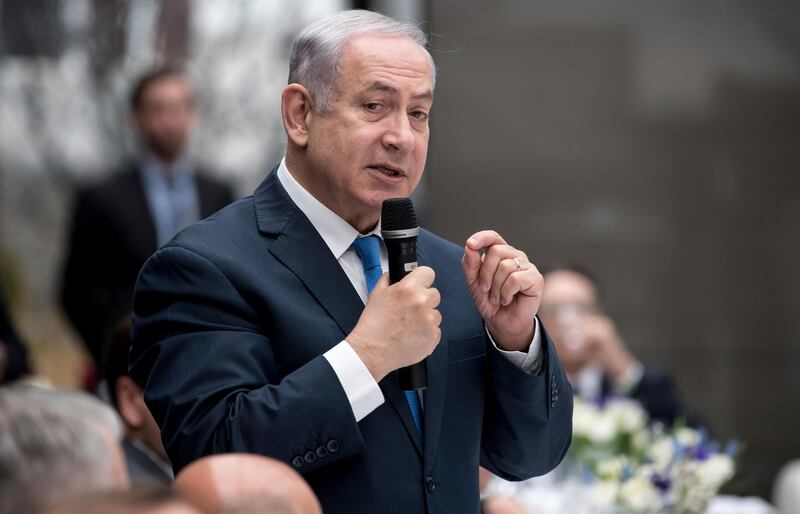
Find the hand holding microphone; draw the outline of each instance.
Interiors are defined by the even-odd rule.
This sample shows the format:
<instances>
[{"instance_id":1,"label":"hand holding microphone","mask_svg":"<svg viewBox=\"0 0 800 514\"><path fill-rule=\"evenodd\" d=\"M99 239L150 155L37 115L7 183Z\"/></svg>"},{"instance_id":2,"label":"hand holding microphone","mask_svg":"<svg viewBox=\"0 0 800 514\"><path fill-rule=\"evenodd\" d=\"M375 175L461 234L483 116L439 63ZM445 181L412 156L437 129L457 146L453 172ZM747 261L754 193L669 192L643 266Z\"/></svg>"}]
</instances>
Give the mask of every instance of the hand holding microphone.
<instances>
[{"instance_id":1,"label":"hand holding microphone","mask_svg":"<svg viewBox=\"0 0 800 514\"><path fill-rule=\"evenodd\" d=\"M440 341L441 333L439 326L442 318L437 308L441 299L439 292L433 285L435 274L430 267L416 267L416 242L418 227L410 199L385 200L382 215L382 233L389 255L389 273L383 275L373 290L355 328L346 338L377 381L396 369L401 369L401 387L407 390L424 388L426 376L423 359L432 353Z\"/></svg>"}]
</instances>

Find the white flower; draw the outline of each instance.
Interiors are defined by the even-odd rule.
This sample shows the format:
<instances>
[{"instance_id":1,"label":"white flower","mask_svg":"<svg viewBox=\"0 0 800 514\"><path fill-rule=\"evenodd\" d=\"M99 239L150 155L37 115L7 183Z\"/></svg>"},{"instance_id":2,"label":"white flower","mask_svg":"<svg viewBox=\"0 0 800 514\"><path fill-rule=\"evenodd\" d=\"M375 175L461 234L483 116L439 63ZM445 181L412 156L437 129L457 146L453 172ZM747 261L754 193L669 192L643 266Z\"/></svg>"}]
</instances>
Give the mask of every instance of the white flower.
<instances>
[{"instance_id":1,"label":"white flower","mask_svg":"<svg viewBox=\"0 0 800 514\"><path fill-rule=\"evenodd\" d=\"M652 436L648 430L644 429L636 432L632 435L631 442L633 449L638 451L644 453L647 449L652 443Z\"/></svg>"},{"instance_id":2,"label":"white flower","mask_svg":"<svg viewBox=\"0 0 800 514\"><path fill-rule=\"evenodd\" d=\"M626 399L619 399L610 402L607 408L608 415L612 417L616 426L620 432L627 433L633 433L641 430L645 428L647 423L647 415L641 405L637 401Z\"/></svg>"},{"instance_id":3,"label":"white flower","mask_svg":"<svg viewBox=\"0 0 800 514\"><path fill-rule=\"evenodd\" d=\"M609 480L620 481L628 461L623 457L606 458L599 462L596 469L596 475L603 480Z\"/></svg>"},{"instance_id":4,"label":"white flower","mask_svg":"<svg viewBox=\"0 0 800 514\"><path fill-rule=\"evenodd\" d=\"M590 492L590 498L593 505L603 510L605 510L616 503L620 488L619 482L611 481L600 481L593 485Z\"/></svg>"},{"instance_id":5,"label":"white flower","mask_svg":"<svg viewBox=\"0 0 800 514\"><path fill-rule=\"evenodd\" d=\"M734 465L733 461L729 456L722 454L712 454L707 460L700 462L695 471L696 476L700 484L703 486L716 489L733 476L734 472Z\"/></svg>"},{"instance_id":6,"label":"white flower","mask_svg":"<svg viewBox=\"0 0 800 514\"><path fill-rule=\"evenodd\" d=\"M579 436L591 439L590 435L595 421L600 415L600 411L594 406L588 403L581 401L576 398L574 401L573 410L573 432L574 436Z\"/></svg>"},{"instance_id":7,"label":"white flower","mask_svg":"<svg viewBox=\"0 0 800 514\"><path fill-rule=\"evenodd\" d=\"M586 438L595 443L606 443L612 440L616 434L616 429L613 418L604 410L600 409L594 405L586 402L576 401L573 407L573 435Z\"/></svg>"},{"instance_id":8,"label":"white flower","mask_svg":"<svg viewBox=\"0 0 800 514\"><path fill-rule=\"evenodd\" d=\"M638 473L621 486L619 496L623 505L635 511L650 512L654 512L662 509L662 502L658 491L653 485L649 477L643 474Z\"/></svg>"},{"instance_id":9,"label":"white flower","mask_svg":"<svg viewBox=\"0 0 800 514\"><path fill-rule=\"evenodd\" d=\"M613 440L617 433L613 418L606 415L602 415L597 418L591 426L588 435L591 440L597 443L607 443Z\"/></svg>"},{"instance_id":10,"label":"white flower","mask_svg":"<svg viewBox=\"0 0 800 514\"><path fill-rule=\"evenodd\" d=\"M665 437L661 437L652 444L647 453L647 456L652 462L655 468L660 471L664 471L671 463L675 455L675 445L671 438Z\"/></svg>"},{"instance_id":11,"label":"white flower","mask_svg":"<svg viewBox=\"0 0 800 514\"><path fill-rule=\"evenodd\" d=\"M675 431L674 436L677 441L684 447L694 447L700 444L701 440L700 432L690 428L684 427Z\"/></svg>"}]
</instances>

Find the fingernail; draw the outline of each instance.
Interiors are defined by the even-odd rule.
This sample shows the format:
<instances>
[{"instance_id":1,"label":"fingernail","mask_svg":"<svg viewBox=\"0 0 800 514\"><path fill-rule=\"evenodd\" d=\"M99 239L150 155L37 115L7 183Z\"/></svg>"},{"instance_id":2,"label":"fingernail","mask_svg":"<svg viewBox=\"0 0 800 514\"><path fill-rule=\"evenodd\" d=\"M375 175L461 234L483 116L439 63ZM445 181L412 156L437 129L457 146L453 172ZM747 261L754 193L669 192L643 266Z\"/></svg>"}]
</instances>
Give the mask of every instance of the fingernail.
<instances>
[{"instance_id":1,"label":"fingernail","mask_svg":"<svg viewBox=\"0 0 800 514\"><path fill-rule=\"evenodd\" d=\"M477 244L477 239L475 238L469 238L467 242L471 245L473 245Z\"/></svg>"}]
</instances>

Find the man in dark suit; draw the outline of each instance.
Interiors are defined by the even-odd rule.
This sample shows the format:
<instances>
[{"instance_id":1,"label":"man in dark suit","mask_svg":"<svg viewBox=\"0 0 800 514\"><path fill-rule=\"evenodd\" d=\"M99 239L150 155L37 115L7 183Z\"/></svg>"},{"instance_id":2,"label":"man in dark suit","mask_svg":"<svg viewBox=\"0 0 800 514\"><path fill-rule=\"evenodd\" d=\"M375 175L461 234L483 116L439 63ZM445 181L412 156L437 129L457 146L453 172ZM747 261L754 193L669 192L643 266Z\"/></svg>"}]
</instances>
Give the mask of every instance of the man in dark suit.
<instances>
[{"instance_id":1,"label":"man in dark suit","mask_svg":"<svg viewBox=\"0 0 800 514\"><path fill-rule=\"evenodd\" d=\"M591 273L578 266L564 266L548 271L545 275L545 290L540 313L543 320L549 328L576 394L590 401L613 395L630 397L639 401L648 413L651 419L671 425L681 416L686 416L674 384L670 376L651 366L644 366L628 349L618 332L614 323L601 309L598 284Z\"/></svg>"},{"instance_id":2,"label":"man in dark suit","mask_svg":"<svg viewBox=\"0 0 800 514\"><path fill-rule=\"evenodd\" d=\"M192 93L187 77L177 68L162 68L145 75L136 83L131 96L131 115L142 143L143 153L135 163L80 191L76 202L62 287L62 306L97 363L101 357L102 349L114 325L130 313L134 285L139 271L147 258L180 229L215 212L233 200L229 187L207 176L185 157L184 152L195 117Z\"/></svg>"},{"instance_id":3,"label":"man in dark suit","mask_svg":"<svg viewBox=\"0 0 800 514\"><path fill-rule=\"evenodd\" d=\"M478 513L478 463L509 479L518 480L550 471L565 455L571 436L571 391L558 358L536 314L541 297L542 277L524 253L509 245L494 231L477 232L460 248L422 229L418 245L419 266L398 283L388 284L386 248L379 236L381 205L386 198L409 196L421 178L426 160L435 71L421 30L368 11L349 11L320 20L303 31L292 45L289 81L282 94L282 116L288 138L285 158L250 196L185 231L147 260L136 286L131 374L145 390L145 399L160 427L165 446L176 471L206 454L250 451L290 463L312 486L327 514L348 512L415 513ZM428 357L428 388L421 392L401 390L396 370Z\"/></svg>"}]
</instances>

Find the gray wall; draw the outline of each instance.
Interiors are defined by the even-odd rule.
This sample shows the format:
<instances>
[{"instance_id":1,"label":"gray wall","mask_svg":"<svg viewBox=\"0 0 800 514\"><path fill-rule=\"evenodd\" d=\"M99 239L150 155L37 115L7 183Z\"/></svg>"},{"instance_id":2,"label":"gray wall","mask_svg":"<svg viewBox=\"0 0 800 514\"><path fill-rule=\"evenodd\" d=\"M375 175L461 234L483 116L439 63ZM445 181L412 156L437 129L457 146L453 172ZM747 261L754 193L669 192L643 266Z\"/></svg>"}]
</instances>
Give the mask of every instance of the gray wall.
<instances>
[{"instance_id":1,"label":"gray wall","mask_svg":"<svg viewBox=\"0 0 800 514\"><path fill-rule=\"evenodd\" d=\"M606 304L629 344L642 359L672 371L690 408L708 421L719 439L740 438L746 445L742 472L729 488L733 493L768 495L776 469L787 460L800 457L800 373L796 372L800 350L800 244L800 41L796 35L800 11L788 2L678 1L662 3L632 1L608 3L431 0L428 13L439 74L433 117L432 147L427 170L425 222L447 237L459 242L478 229L494 227L541 265L576 259L593 268L606 288Z\"/></svg>"}]
</instances>

